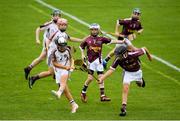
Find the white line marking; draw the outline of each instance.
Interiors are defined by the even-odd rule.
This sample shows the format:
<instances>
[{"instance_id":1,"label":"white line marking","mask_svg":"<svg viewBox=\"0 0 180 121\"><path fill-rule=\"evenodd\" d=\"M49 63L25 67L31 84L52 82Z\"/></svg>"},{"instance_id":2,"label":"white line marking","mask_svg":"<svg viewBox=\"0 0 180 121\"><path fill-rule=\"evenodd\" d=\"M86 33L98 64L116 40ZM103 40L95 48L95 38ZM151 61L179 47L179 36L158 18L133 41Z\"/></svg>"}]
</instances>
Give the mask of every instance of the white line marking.
<instances>
[{"instance_id":1,"label":"white line marking","mask_svg":"<svg viewBox=\"0 0 180 121\"><path fill-rule=\"evenodd\" d=\"M164 64L177 71L180 72L180 68L179 68L176 66L172 64L171 63L164 60L154 55L151 56L155 57L153 58L160 62ZM62 14L66 15L67 16L80 23L88 27L90 27L88 26L91 25L86 22L82 20L81 20L75 16L72 15L68 13L61 10ZM59 9L55 7L42 1L43 0L34 0L37 2L44 6L45 6L53 10L54 9ZM108 34L107 35L107 36L113 39L116 39L114 37Z\"/></svg>"},{"instance_id":2,"label":"white line marking","mask_svg":"<svg viewBox=\"0 0 180 121\"><path fill-rule=\"evenodd\" d=\"M165 74L162 72L154 69L143 62L142 63L144 67L145 65L145 67L153 72L157 72L155 73L159 74L164 77L168 79L173 81L180 86L180 82L176 79L172 77L167 75L168 74Z\"/></svg>"}]
</instances>

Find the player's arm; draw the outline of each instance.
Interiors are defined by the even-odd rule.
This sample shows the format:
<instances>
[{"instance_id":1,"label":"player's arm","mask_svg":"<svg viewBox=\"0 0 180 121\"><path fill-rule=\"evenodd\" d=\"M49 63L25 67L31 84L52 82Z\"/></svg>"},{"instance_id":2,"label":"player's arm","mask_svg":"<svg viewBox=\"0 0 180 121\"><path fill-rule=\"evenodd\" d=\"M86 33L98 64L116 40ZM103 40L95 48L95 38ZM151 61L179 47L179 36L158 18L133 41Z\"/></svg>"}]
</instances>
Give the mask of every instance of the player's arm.
<instances>
[{"instance_id":1,"label":"player's arm","mask_svg":"<svg viewBox=\"0 0 180 121\"><path fill-rule=\"evenodd\" d=\"M110 44L122 44L126 42L123 40L111 40Z\"/></svg>"},{"instance_id":2,"label":"player's arm","mask_svg":"<svg viewBox=\"0 0 180 121\"><path fill-rule=\"evenodd\" d=\"M145 51L146 55L149 60L149 61L153 61L151 60L153 59L149 51L146 47L143 47L143 48Z\"/></svg>"},{"instance_id":3,"label":"player's arm","mask_svg":"<svg viewBox=\"0 0 180 121\"><path fill-rule=\"evenodd\" d=\"M141 34L142 33L144 29L141 29L137 31L137 34Z\"/></svg>"},{"instance_id":4,"label":"player's arm","mask_svg":"<svg viewBox=\"0 0 180 121\"><path fill-rule=\"evenodd\" d=\"M75 69L73 56L72 55L72 51L71 50L69 51L70 57L70 66L72 70Z\"/></svg>"},{"instance_id":5,"label":"player's arm","mask_svg":"<svg viewBox=\"0 0 180 121\"><path fill-rule=\"evenodd\" d=\"M119 64L119 60L120 61L118 58L115 58L115 59L112 65L111 65L109 70L101 77L100 76L99 83L103 83L103 81L111 75L112 75L112 74L115 70Z\"/></svg>"},{"instance_id":6,"label":"player's arm","mask_svg":"<svg viewBox=\"0 0 180 121\"><path fill-rule=\"evenodd\" d=\"M73 42L82 42L84 40L82 39L73 37L69 37L69 40Z\"/></svg>"},{"instance_id":7,"label":"player's arm","mask_svg":"<svg viewBox=\"0 0 180 121\"><path fill-rule=\"evenodd\" d=\"M86 57L84 53L84 51L87 45L87 42L85 41L83 41L80 45L79 47L81 52L81 57L84 62L86 61Z\"/></svg>"},{"instance_id":8,"label":"player's arm","mask_svg":"<svg viewBox=\"0 0 180 121\"><path fill-rule=\"evenodd\" d=\"M64 69L69 71L71 68L70 66L65 66L61 64L57 63L57 61L56 60L52 60L53 65L54 67Z\"/></svg>"},{"instance_id":9,"label":"player's arm","mask_svg":"<svg viewBox=\"0 0 180 121\"><path fill-rule=\"evenodd\" d=\"M51 22L46 22L45 24L41 25L40 26L36 28L36 33L35 31L36 37L36 43L39 44L40 44L40 38L39 40L40 36L40 32L45 31L46 30L48 26Z\"/></svg>"},{"instance_id":10,"label":"player's arm","mask_svg":"<svg viewBox=\"0 0 180 121\"><path fill-rule=\"evenodd\" d=\"M100 84L104 82L103 81L111 75L113 75L111 74L115 71L113 69L109 69L105 74L102 74L104 75L99 78L99 82Z\"/></svg>"},{"instance_id":11,"label":"player's arm","mask_svg":"<svg viewBox=\"0 0 180 121\"><path fill-rule=\"evenodd\" d=\"M39 44L40 44L40 40L39 37L40 39L39 35L40 37L40 32L44 30L39 27L37 27L36 30L36 43Z\"/></svg>"},{"instance_id":12,"label":"player's arm","mask_svg":"<svg viewBox=\"0 0 180 121\"><path fill-rule=\"evenodd\" d=\"M69 40L73 42L82 42L90 35L86 36L82 39L73 37L69 37Z\"/></svg>"},{"instance_id":13,"label":"player's arm","mask_svg":"<svg viewBox=\"0 0 180 121\"><path fill-rule=\"evenodd\" d=\"M86 55L85 57L84 51L85 49L80 46L79 46L81 53L81 57L84 62L86 59Z\"/></svg>"}]
</instances>

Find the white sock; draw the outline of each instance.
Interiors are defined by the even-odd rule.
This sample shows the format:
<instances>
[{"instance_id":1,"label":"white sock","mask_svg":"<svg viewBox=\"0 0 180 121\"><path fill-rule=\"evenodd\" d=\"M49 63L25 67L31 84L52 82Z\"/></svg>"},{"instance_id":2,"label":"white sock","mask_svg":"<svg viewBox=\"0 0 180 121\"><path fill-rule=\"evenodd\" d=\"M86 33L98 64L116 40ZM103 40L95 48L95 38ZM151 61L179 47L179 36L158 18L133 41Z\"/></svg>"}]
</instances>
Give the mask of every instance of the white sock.
<instances>
[{"instance_id":1,"label":"white sock","mask_svg":"<svg viewBox=\"0 0 180 121\"><path fill-rule=\"evenodd\" d=\"M63 92L63 90L58 90L57 93L60 97L61 96Z\"/></svg>"},{"instance_id":2,"label":"white sock","mask_svg":"<svg viewBox=\"0 0 180 121\"><path fill-rule=\"evenodd\" d=\"M71 100L70 103L72 105L76 104L74 100Z\"/></svg>"}]
</instances>

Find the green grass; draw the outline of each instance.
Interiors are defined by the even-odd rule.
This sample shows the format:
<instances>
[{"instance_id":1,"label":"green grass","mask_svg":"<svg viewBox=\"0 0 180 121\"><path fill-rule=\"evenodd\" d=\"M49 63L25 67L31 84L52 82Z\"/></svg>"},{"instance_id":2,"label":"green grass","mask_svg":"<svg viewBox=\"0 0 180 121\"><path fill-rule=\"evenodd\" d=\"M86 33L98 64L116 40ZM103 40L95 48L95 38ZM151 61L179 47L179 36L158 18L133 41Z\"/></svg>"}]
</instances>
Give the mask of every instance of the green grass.
<instances>
[{"instance_id":1,"label":"green grass","mask_svg":"<svg viewBox=\"0 0 180 121\"><path fill-rule=\"evenodd\" d=\"M122 118L118 116L121 104L121 92L122 88L121 75L121 69L117 69L113 76L107 79L105 85L107 95L111 97L112 101L107 103L101 103L99 100L99 94L98 85L94 82L88 87L88 103L86 104L82 103L79 96L81 89L86 78L87 74L79 72L74 72L71 77L72 81L68 82L72 93L79 106L79 111L75 114L70 114L70 106L64 97L59 100L55 100L50 94L50 90L57 88L55 83L51 77L39 80L35 85L31 91L28 87L27 82L24 78L23 72L23 68L30 63L33 59L37 57L41 51L41 46L35 45L35 28L48 20L47 13L48 15L52 11L38 4L34 1L18 0L7 0L5 1L0 1L0 57L0 119L52 119L56 120L61 119L80 119L84 120L88 119L111 120L142 119L156 119L160 120L171 119L180 119L180 93L179 86L180 73L155 60L151 63L144 57L141 58L143 62L142 68L144 77L147 81L147 87L144 89L139 88L134 84L132 83L128 99L127 116ZM154 54L162 58L179 67L180 67L180 58L179 54L180 36L179 32L180 20L180 1L176 0L153 0L149 1L145 0L138 1L124 0L113 0L109 1L105 0L53 0L46 0L46 2L67 12L89 23L96 22L100 24L103 30L114 32L115 19L129 17L132 9L135 7L140 7L142 11L142 21L144 28L144 32L133 43L138 47L146 46ZM69 35L76 37L83 37L89 34L88 28L65 16L64 17L68 19L71 26L68 30ZM47 65L43 62L32 71L32 75L47 69ZM111 50L104 46L103 51L104 56ZM76 59L80 57L80 50L75 55ZM70 43L69 44L77 47L78 49L79 44ZM78 29L78 31L76 31L71 27ZM38 8L39 11L33 8Z\"/></svg>"}]
</instances>

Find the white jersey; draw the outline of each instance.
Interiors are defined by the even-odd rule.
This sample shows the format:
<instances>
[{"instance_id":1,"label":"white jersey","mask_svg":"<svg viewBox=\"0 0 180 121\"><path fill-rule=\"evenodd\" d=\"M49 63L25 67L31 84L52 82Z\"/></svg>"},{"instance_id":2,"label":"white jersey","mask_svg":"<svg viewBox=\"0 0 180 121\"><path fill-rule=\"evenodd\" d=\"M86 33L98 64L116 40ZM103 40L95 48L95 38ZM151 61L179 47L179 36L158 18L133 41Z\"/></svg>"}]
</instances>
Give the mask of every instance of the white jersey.
<instances>
[{"instance_id":1,"label":"white jersey","mask_svg":"<svg viewBox=\"0 0 180 121\"><path fill-rule=\"evenodd\" d=\"M62 32L59 30L57 31L56 31L52 34L50 39L51 41L49 45L49 50L54 50L52 49L56 48L56 46L55 41L62 37L63 38L66 40L70 39L69 38L69 37L66 32Z\"/></svg>"},{"instance_id":2,"label":"white jersey","mask_svg":"<svg viewBox=\"0 0 180 121\"><path fill-rule=\"evenodd\" d=\"M49 61L50 56L54 49L55 50L57 47L55 43L55 41L61 37L62 37L66 40L68 40L69 36L65 33L67 32L62 32L59 30L57 30L57 31L53 33L49 39L51 41L48 48L47 58L47 62L49 66L53 66L50 64L49 63L50 59Z\"/></svg>"},{"instance_id":3,"label":"white jersey","mask_svg":"<svg viewBox=\"0 0 180 121\"><path fill-rule=\"evenodd\" d=\"M70 64L71 57L70 50L68 47L64 52L59 52L57 49L53 51L50 57L51 64L53 59L54 60L58 63L64 66L70 66L71 62ZM61 77L64 75L69 75L70 72L65 69L59 68L53 66L54 71L55 73L56 79L56 83L59 83L60 85L61 81Z\"/></svg>"},{"instance_id":4,"label":"white jersey","mask_svg":"<svg viewBox=\"0 0 180 121\"><path fill-rule=\"evenodd\" d=\"M58 61L56 62L64 66L70 66L70 62L71 58L70 49L68 48L63 52L61 52L56 49L51 53L50 57L50 61L54 60Z\"/></svg>"},{"instance_id":5,"label":"white jersey","mask_svg":"<svg viewBox=\"0 0 180 121\"><path fill-rule=\"evenodd\" d=\"M53 22L51 21L45 24L40 26L41 29L44 30L43 39L43 44L42 42L43 46L43 51L46 47L46 40L50 38L50 37L54 32L58 30L58 26Z\"/></svg>"}]
</instances>

